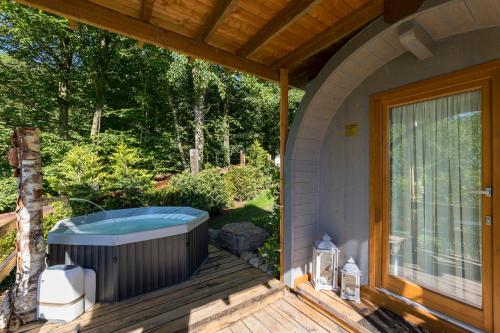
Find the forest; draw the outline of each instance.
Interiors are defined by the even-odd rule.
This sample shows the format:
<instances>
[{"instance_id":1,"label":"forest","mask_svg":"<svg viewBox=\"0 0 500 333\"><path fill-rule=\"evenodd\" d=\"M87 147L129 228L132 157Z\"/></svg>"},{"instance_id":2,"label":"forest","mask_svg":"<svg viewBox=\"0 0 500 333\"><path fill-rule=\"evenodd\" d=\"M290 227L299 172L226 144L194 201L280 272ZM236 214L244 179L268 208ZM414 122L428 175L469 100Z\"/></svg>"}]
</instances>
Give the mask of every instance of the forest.
<instances>
[{"instance_id":1,"label":"forest","mask_svg":"<svg viewBox=\"0 0 500 333\"><path fill-rule=\"evenodd\" d=\"M134 40L82 24L77 25L65 19L22 6L7 0L0 0L0 152L3 157L11 145L11 136L15 127L35 127L41 130L44 191L45 200L57 206L59 198L80 198L90 200L107 208L133 207L147 205L190 205L207 210L215 215L234 204L255 198L263 190L276 194L276 170L273 161L279 147L279 88L277 84L150 45L142 45ZM14 211L16 202L17 184L6 159L0 159L0 213ZM197 149L202 170L196 177L189 173L189 151L192 147ZM303 94L301 90L292 89L289 93L289 114L291 121ZM247 154L248 166L238 168L240 150ZM81 213L72 205L56 216Z\"/></svg>"}]
</instances>

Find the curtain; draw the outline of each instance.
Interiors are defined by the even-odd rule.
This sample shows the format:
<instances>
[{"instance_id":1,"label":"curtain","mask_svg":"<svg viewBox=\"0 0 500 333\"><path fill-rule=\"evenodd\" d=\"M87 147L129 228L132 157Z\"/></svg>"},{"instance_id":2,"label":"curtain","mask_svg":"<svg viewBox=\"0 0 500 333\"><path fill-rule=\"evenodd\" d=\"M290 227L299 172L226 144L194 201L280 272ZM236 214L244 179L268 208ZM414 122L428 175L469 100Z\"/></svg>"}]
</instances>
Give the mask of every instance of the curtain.
<instances>
[{"instance_id":1,"label":"curtain","mask_svg":"<svg viewBox=\"0 0 500 333\"><path fill-rule=\"evenodd\" d=\"M482 305L481 284L481 196L471 192L481 189L482 148L481 131L481 91L478 90L390 108L390 257L390 274L409 280L421 286L477 306Z\"/></svg>"}]
</instances>

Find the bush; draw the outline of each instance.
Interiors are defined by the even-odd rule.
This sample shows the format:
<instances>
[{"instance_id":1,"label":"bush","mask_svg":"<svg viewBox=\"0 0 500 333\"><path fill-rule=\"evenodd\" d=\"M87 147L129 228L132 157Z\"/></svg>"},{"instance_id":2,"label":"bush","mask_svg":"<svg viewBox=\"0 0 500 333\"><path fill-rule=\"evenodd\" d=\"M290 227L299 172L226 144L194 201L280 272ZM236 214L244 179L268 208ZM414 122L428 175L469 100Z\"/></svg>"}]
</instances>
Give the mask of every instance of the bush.
<instances>
[{"instance_id":1,"label":"bush","mask_svg":"<svg viewBox=\"0 0 500 333\"><path fill-rule=\"evenodd\" d=\"M176 175L172 178L167 186L161 189L155 190L153 195L152 204L157 205L188 206L204 210L210 213L218 213L223 209L229 206L231 202L231 198L224 178L218 169L207 169L195 175L186 172Z\"/></svg>"},{"instance_id":2,"label":"bush","mask_svg":"<svg viewBox=\"0 0 500 333\"><path fill-rule=\"evenodd\" d=\"M111 167L111 172L106 177L105 187L106 191L110 192L105 201L105 206L109 208L114 208L133 207L142 205L147 192L151 189L152 183L152 178L148 171L137 166L142 161L137 150L133 148L127 147L124 143L120 143L112 154L110 159Z\"/></svg>"},{"instance_id":3,"label":"bush","mask_svg":"<svg viewBox=\"0 0 500 333\"><path fill-rule=\"evenodd\" d=\"M17 186L18 182L16 178L12 177L6 178L0 178L0 213L9 212L14 211L16 207L17 193Z\"/></svg>"},{"instance_id":4,"label":"bush","mask_svg":"<svg viewBox=\"0 0 500 333\"><path fill-rule=\"evenodd\" d=\"M258 141L254 141L254 142L247 150L247 157L248 165L254 166L265 174L267 174L270 167L274 167L274 163L269 158L270 154L264 149Z\"/></svg>"},{"instance_id":5,"label":"bush","mask_svg":"<svg viewBox=\"0 0 500 333\"><path fill-rule=\"evenodd\" d=\"M275 209L272 215L259 218L254 221L254 223L264 228L268 231L269 235L262 247L258 249L258 253L261 258L273 271L275 276L278 278L280 274L280 220L279 209Z\"/></svg>"},{"instance_id":6,"label":"bush","mask_svg":"<svg viewBox=\"0 0 500 333\"><path fill-rule=\"evenodd\" d=\"M225 176L229 190L234 199L241 201L252 199L265 187L265 178L263 173L255 167L251 166L231 166Z\"/></svg>"},{"instance_id":7,"label":"bush","mask_svg":"<svg viewBox=\"0 0 500 333\"><path fill-rule=\"evenodd\" d=\"M102 168L99 157L93 150L91 146L82 145L73 147L64 157L60 163L55 166L46 177L49 187L57 193L71 197L80 198L90 200L96 200L99 196L100 187L102 180Z\"/></svg>"}]
</instances>

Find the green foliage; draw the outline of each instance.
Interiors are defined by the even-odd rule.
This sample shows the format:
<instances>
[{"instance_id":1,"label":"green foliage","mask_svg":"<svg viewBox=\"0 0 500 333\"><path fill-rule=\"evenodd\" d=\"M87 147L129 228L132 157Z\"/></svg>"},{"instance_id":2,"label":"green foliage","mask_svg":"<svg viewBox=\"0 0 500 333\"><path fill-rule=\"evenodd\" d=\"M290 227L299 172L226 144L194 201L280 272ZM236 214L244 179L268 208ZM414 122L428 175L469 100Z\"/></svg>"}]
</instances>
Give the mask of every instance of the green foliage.
<instances>
[{"instance_id":1,"label":"green foliage","mask_svg":"<svg viewBox=\"0 0 500 333\"><path fill-rule=\"evenodd\" d=\"M16 233L15 229L7 234L0 238L0 262L4 261L15 249Z\"/></svg>"},{"instance_id":2,"label":"green foliage","mask_svg":"<svg viewBox=\"0 0 500 333\"><path fill-rule=\"evenodd\" d=\"M93 150L91 146L85 145L74 146L57 165L46 178L50 188L56 192L65 196L90 200L95 200L99 197L100 187L103 177L102 172L102 168L99 156Z\"/></svg>"},{"instance_id":3,"label":"green foliage","mask_svg":"<svg viewBox=\"0 0 500 333\"><path fill-rule=\"evenodd\" d=\"M9 177L7 178L0 178L0 213L9 212L14 211L16 205L17 193L17 179L13 177Z\"/></svg>"},{"instance_id":4,"label":"green foliage","mask_svg":"<svg viewBox=\"0 0 500 333\"><path fill-rule=\"evenodd\" d=\"M231 205L231 200L224 177L218 169L207 169L195 175L185 172L174 176L166 187L155 191L153 197L152 204L157 205L189 206L207 211L210 213L218 213L223 209Z\"/></svg>"},{"instance_id":5,"label":"green foliage","mask_svg":"<svg viewBox=\"0 0 500 333\"><path fill-rule=\"evenodd\" d=\"M264 244L258 251L260 256L269 267L271 267L276 277L279 277L280 273L280 220L279 209L275 210L272 215L259 218L258 217L254 223L264 228L268 231L269 235Z\"/></svg>"},{"instance_id":6,"label":"green foliage","mask_svg":"<svg viewBox=\"0 0 500 333\"><path fill-rule=\"evenodd\" d=\"M138 151L125 145L124 143L119 143L112 155L110 159L111 165L111 169L109 174L106 178L105 189L112 194L106 201L106 206L111 208L123 207L123 202L129 207L140 206L146 192L151 188L152 184L151 176L147 170L138 167L142 160L139 155Z\"/></svg>"},{"instance_id":7,"label":"green foliage","mask_svg":"<svg viewBox=\"0 0 500 333\"><path fill-rule=\"evenodd\" d=\"M270 194L273 198L274 204L272 215L256 219L254 223L264 228L268 231L269 235L264 244L259 250L259 255L273 270L275 276L279 278L280 272L280 204L280 183L279 172L277 168L274 168L272 172L272 184L270 188Z\"/></svg>"},{"instance_id":8,"label":"green foliage","mask_svg":"<svg viewBox=\"0 0 500 333\"><path fill-rule=\"evenodd\" d=\"M235 200L244 201L252 199L264 188L265 182L264 174L258 169L252 166L231 166L225 176L229 190Z\"/></svg>"},{"instance_id":9,"label":"green foliage","mask_svg":"<svg viewBox=\"0 0 500 333\"><path fill-rule=\"evenodd\" d=\"M256 139L250 146L247 150L247 160L248 164L255 167L265 173L269 167L275 164L269 159L270 155L262 146Z\"/></svg>"}]
</instances>

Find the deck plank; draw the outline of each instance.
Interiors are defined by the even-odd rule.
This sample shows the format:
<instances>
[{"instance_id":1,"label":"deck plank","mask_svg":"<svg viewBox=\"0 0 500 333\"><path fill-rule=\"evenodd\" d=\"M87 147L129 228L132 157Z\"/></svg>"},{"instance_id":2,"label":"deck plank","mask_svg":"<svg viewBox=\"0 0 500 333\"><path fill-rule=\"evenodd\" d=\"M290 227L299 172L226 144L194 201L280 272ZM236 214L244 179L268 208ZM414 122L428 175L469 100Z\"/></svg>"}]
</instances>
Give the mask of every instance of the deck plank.
<instances>
[{"instance_id":1,"label":"deck plank","mask_svg":"<svg viewBox=\"0 0 500 333\"><path fill-rule=\"evenodd\" d=\"M245 317L230 325L231 333L283 333L281 332L292 333L296 332L305 333L324 333L331 332L346 333L343 329L332 321L327 318L315 309L301 301L294 295L289 294L281 299L276 301L256 312ZM215 332L220 333L225 333L225 327ZM313 318L323 323L323 325L318 324ZM297 304L297 308L289 303Z\"/></svg>"},{"instance_id":2,"label":"deck plank","mask_svg":"<svg viewBox=\"0 0 500 333\"><path fill-rule=\"evenodd\" d=\"M300 284L297 288L297 292L305 300L313 303L320 307L336 319L359 332L365 333L378 332L382 333L391 332L406 333L427 332L423 328L415 326L389 310L379 307L372 303L364 301L359 304L341 299L335 292L329 291L316 291L310 282Z\"/></svg>"},{"instance_id":3,"label":"deck plank","mask_svg":"<svg viewBox=\"0 0 500 333\"><path fill-rule=\"evenodd\" d=\"M120 330L130 332L136 328L142 331L152 330L166 326L182 329L206 320L213 314L229 312L234 306L275 293L281 299L284 286L279 281L246 263L228 252L211 247L208 258L200 268L189 280L182 283L125 300L116 304L96 304L91 310L69 324L54 324L39 322L21 328L18 332L59 333L76 330L80 332L108 332Z\"/></svg>"}]
</instances>

